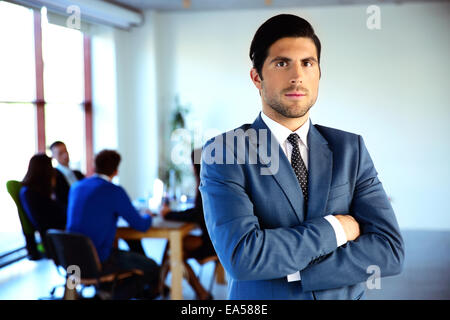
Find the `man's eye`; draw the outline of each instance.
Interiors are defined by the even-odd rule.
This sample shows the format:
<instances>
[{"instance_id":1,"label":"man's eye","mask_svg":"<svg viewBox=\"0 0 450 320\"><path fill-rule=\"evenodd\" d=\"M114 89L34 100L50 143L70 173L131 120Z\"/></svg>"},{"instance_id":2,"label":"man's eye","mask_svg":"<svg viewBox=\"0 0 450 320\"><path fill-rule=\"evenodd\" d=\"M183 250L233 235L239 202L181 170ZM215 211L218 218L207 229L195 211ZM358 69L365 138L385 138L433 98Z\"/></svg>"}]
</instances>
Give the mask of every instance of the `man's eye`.
<instances>
[{"instance_id":1,"label":"man's eye","mask_svg":"<svg viewBox=\"0 0 450 320\"><path fill-rule=\"evenodd\" d=\"M283 67L287 66L287 63L285 61L281 61L277 63L276 66L279 67Z\"/></svg>"},{"instance_id":2,"label":"man's eye","mask_svg":"<svg viewBox=\"0 0 450 320\"><path fill-rule=\"evenodd\" d=\"M305 61L304 64L304 66L309 67L313 66L311 65L313 64L309 61Z\"/></svg>"}]
</instances>

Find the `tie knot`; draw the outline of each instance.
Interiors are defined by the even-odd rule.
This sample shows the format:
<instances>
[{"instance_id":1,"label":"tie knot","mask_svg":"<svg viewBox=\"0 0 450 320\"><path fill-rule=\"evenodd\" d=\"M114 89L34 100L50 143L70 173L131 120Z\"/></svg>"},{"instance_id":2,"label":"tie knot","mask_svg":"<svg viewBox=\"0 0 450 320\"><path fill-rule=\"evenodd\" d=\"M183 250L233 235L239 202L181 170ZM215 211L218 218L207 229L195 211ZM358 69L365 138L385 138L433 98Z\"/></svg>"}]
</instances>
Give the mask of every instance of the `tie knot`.
<instances>
[{"instance_id":1,"label":"tie knot","mask_svg":"<svg viewBox=\"0 0 450 320\"><path fill-rule=\"evenodd\" d=\"M294 133L293 133L289 135L287 139L293 146L295 145L299 145L298 144L299 137L298 134Z\"/></svg>"}]
</instances>

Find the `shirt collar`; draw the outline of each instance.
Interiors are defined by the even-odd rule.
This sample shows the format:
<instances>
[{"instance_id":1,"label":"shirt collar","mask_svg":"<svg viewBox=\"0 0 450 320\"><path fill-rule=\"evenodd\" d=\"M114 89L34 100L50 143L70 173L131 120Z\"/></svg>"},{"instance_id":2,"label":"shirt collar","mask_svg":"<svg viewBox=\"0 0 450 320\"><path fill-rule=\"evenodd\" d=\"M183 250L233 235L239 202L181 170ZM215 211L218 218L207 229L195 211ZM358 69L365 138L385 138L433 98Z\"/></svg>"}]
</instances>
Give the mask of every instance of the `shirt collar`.
<instances>
[{"instance_id":1,"label":"shirt collar","mask_svg":"<svg viewBox=\"0 0 450 320\"><path fill-rule=\"evenodd\" d=\"M108 176L103 174L96 173L93 175L104 180L108 182L111 182L111 180Z\"/></svg>"},{"instance_id":2,"label":"shirt collar","mask_svg":"<svg viewBox=\"0 0 450 320\"><path fill-rule=\"evenodd\" d=\"M307 136L309 131L310 125L310 119L308 118L306 122L299 128L293 132L289 129L275 121L270 118L261 111L261 116L266 125L267 125L280 144L284 143L290 134L297 133L300 138L301 142L308 148L307 140Z\"/></svg>"},{"instance_id":3,"label":"shirt collar","mask_svg":"<svg viewBox=\"0 0 450 320\"><path fill-rule=\"evenodd\" d=\"M63 173L67 173L71 172L71 169L68 167L62 165L58 163L56 167L54 167Z\"/></svg>"}]
</instances>

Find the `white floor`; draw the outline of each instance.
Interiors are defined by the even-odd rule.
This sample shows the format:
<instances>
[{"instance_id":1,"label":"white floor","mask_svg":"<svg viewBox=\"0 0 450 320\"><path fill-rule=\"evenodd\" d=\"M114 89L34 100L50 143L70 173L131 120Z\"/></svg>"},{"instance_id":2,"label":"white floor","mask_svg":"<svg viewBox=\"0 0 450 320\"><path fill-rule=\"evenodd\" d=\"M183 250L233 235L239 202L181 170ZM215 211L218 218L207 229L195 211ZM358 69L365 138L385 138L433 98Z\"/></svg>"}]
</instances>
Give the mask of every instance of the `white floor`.
<instances>
[{"instance_id":1,"label":"white floor","mask_svg":"<svg viewBox=\"0 0 450 320\"><path fill-rule=\"evenodd\" d=\"M0 300L32 300L48 298L53 287L58 286L55 292L55 297L61 297L63 294L64 277L58 273L58 272L52 260L44 259L37 261L32 261L24 259L0 269ZM142 242L148 256L160 264L165 244L165 240L153 239L147 239ZM214 266L212 262L203 266L201 273L201 281L205 288L209 288L210 282L212 278ZM227 286L214 283L212 292L214 299L226 299ZM190 300L195 299L195 294L185 279L183 281L183 293L184 299ZM194 271L198 274L200 270L200 266L193 260L190 262ZM89 296L94 293L88 287L83 294ZM165 282L170 285L171 276L170 272ZM120 242L119 246L125 249L127 244Z\"/></svg>"}]
</instances>

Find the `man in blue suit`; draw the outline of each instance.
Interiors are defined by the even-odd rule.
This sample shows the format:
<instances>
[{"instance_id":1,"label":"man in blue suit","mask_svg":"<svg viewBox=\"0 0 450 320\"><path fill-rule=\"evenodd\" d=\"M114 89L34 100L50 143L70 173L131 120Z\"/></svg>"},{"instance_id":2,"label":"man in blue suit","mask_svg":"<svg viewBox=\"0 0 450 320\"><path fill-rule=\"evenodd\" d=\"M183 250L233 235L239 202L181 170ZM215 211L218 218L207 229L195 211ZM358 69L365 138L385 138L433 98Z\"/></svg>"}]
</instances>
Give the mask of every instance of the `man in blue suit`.
<instances>
[{"instance_id":1,"label":"man in blue suit","mask_svg":"<svg viewBox=\"0 0 450 320\"><path fill-rule=\"evenodd\" d=\"M250 57L253 63L251 78L261 95L262 111L254 122L218 136L208 141L203 150L200 188L202 196L207 228L219 258L230 277L229 299L359 299L363 297L367 281L375 269L380 272L374 276L391 276L401 272L404 258L403 242L395 215L361 136L311 123L308 112L317 99L320 75L320 42L312 27L305 19L292 15L279 15L267 20L257 31L250 47Z\"/></svg>"}]
</instances>

